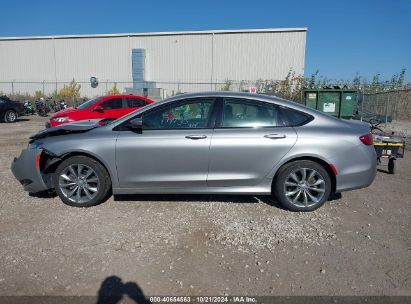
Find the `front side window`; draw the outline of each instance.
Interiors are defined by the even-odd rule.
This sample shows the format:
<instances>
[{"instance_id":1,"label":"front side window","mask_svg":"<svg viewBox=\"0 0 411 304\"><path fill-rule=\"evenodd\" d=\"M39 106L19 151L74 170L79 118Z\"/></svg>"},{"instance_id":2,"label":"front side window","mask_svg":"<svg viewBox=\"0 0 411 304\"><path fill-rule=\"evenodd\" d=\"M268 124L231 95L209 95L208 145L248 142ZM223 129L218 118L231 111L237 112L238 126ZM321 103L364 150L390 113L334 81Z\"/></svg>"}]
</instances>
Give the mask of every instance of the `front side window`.
<instances>
[{"instance_id":1,"label":"front side window","mask_svg":"<svg viewBox=\"0 0 411 304\"><path fill-rule=\"evenodd\" d=\"M77 109L83 110L88 108L96 103L102 99L104 97L98 97L87 101L83 103L78 106L77 105Z\"/></svg>"},{"instance_id":2,"label":"front side window","mask_svg":"<svg viewBox=\"0 0 411 304\"><path fill-rule=\"evenodd\" d=\"M110 110L119 109L123 108L122 98L114 98L107 100L101 103L100 106L102 106L104 110Z\"/></svg>"},{"instance_id":3,"label":"front side window","mask_svg":"<svg viewBox=\"0 0 411 304\"><path fill-rule=\"evenodd\" d=\"M200 99L190 100L156 110L151 111L147 114L143 114L143 128L148 130L169 129L200 129L207 128L215 101L214 99L206 98Z\"/></svg>"},{"instance_id":4,"label":"front side window","mask_svg":"<svg viewBox=\"0 0 411 304\"><path fill-rule=\"evenodd\" d=\"M224 99L223 116L223 120L222 127L229 128L261 127L272 127L281 126L282 124L277 108L273 104L243 99Z\"/></svg>"}]
</instances>

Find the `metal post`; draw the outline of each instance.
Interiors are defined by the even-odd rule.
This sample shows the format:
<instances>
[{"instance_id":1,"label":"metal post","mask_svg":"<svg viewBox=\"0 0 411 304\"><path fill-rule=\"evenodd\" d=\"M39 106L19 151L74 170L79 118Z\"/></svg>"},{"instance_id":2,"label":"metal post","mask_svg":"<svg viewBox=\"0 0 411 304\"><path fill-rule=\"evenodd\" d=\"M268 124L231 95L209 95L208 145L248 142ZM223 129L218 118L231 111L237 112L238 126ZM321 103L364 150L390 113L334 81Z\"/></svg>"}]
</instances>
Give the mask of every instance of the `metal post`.
<instances>
[{"instance_id":1,"label":"metal post","mask_svg":"<svg viewBox=\"0 0 411 304\"><path fill-rule=\"evenodd\" d=\"M42 95L45 96L45 82L43 79L42 86Z\"/></svg>"},{"instance_id":2,"label":"metal post","mask_svg":"<svg viewBox=\"0 0 411 304\"><path fill-rule=\"evenodd\" d=\"M392 110L392 117L393 115L392 119L394 120L394 117L396 121L397 119L397 111L399 96L400 91L398 89L395 96L395 101L394 106Z\"/></svg>"},{"instance_id":3,"label":"metal post","mask_svg":"<svg viewBox=\"0 0 411 304\"><path fill-rule=\"evenodd\" d=\"M211 78L210 85L212 91L213 89L213 84L214 78L213 80L214 68L214 33L212 33L211 42ZM215 86L214 89L215 91Z\"/></svg>"},{"instance_id":4,"label":"metal post","mask_svg":"<svg viewBox=\"0 0 411 304\"><path fill-rule=\"evenodd\" d=\"M388 105L390 101L390 96L389 94L391 93L388 93L387 96L388 96L386 101L385 114L385 126L387 125L388 115Z\"/></svg>"},{"instance_id":5,"label":"metal post","mask_svg":"<svg viewBox=\"0 0 411 304\"><path fill-rule=\"evenodd\" d=\"M12 95L14 95L14 81L12 81L11 84L12 91Z\"/></svg>"},{"instance_id":6,"label":"metal post","mask_svg":"<svg viewBox=\"0 0 411 304\"><path fill-rule=\"evenodd\" d=\"M363 121L364 105L366 95L364 94L362 95L361 110L361 121Z\"/></svg>"}]
</instances>

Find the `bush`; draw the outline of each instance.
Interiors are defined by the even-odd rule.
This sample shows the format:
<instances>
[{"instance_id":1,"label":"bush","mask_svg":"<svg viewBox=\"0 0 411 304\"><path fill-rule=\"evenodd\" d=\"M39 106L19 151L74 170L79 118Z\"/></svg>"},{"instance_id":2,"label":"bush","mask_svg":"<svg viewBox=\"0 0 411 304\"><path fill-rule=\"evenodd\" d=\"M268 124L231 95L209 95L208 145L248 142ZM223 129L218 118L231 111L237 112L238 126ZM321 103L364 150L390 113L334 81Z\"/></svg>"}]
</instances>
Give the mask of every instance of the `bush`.
<instances>
[{"instance_id":1,"label":"bush","mask_svg":"<svg viewBox=\"0 0 411 304\"><path fill-rule=\"evenodd\" d=\"M113 87L108 91L107 91L106 95L116 95L120 93L117 87L117 83L114 83Z\"/></svg>"},{"instance_id":2,"label":"bush","mask_svg":"<svg viewBox=\"0 0 411 304\"><path fill-rule=\"evenodd\" d=\"M76 82L74 78L69 82L69 84L68 85L64 85L64 87L55 95L56 99L72 100L77 99L80 97L80 93L81 85Z\"/></svg>"}]
</instances>

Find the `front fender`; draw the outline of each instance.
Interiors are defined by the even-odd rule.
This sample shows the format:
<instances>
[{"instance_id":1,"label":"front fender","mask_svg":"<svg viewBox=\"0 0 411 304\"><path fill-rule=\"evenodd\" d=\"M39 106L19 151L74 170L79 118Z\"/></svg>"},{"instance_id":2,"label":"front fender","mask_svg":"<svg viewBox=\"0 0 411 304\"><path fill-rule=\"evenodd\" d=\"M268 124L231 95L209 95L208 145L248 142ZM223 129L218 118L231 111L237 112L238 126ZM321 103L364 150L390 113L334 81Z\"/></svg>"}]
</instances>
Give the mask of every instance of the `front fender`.
<instances>
[{"instance_id":1,"label":"front fender","mask_svg":"<svg viewBox=\"0 0 411 304\"><path fill-rule=\"evenodd\" d=\"M60 159L64 159L72 155L84 155L95 159L101 163L107 170L110 176L113 187L118 187L118 180L115 157L115 147L117 135L117 132L112 132L116 134L108 134L114 136L108 136L104 133L87 136L91 133L83 134L79 134L67 135L50 138L44 143L43 148L55 155Z\"/></svg>"}]
</instances>

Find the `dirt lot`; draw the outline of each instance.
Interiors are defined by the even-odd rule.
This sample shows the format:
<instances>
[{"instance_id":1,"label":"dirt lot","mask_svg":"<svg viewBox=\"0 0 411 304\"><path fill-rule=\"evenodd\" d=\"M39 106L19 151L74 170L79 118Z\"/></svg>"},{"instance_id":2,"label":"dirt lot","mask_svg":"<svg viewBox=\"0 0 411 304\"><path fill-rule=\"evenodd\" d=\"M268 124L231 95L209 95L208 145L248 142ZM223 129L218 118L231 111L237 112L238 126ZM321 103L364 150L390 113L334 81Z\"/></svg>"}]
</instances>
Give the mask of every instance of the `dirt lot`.
<instances>
[{"instance_id":1,"label":"dirt lot","mask_svg":"<svg viewBox=\"0 0 411 304\"><path fill-rule=\"evenodd\" d=\"M403 295L411 295L411 205L411 160L410 153L397 162L397 174L390 175L380 171L371 187L343 194L341 198L330 202L315 212L302 214L288 212L277 207L268 197L214 196L129 196L112 198L103 205L87 209L77 209L66 206L57 198L31 198L13 177L9 169L11 161L27 143L28 135L44 127L44 119L32 116L29 120L7 125L0 123L0 295L96 295L105 279L115 275L124 282L135 282L145 295Z\"/></svg>"}]
</instances>

